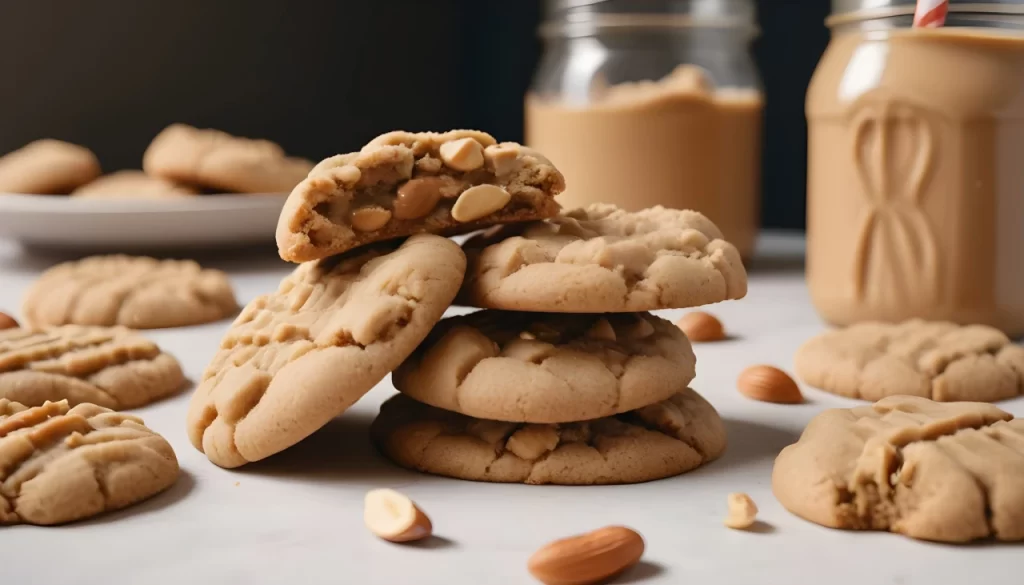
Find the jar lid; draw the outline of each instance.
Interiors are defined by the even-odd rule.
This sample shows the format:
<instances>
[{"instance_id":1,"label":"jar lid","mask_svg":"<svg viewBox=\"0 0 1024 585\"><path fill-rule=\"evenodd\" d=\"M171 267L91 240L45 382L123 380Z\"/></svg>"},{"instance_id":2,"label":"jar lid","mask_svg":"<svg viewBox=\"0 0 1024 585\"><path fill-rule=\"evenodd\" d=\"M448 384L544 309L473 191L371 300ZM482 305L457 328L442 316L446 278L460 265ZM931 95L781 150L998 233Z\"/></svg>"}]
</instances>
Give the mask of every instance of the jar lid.
<instances>
[{"instance_id":1,"label":"jar lid","mask_svg":"<svg viewBox=\"0 0 1024 585\"><path fill-rule=\"evenodd\" d=\"M894 15L913 14L916 4L916 0L832 0L832 12L833 16L855 13L872 13L880 15ZM1024 13L1024 0L949 0L949 13L1011 14L1015 15Z\"/></svg>"},{"instance_id":2,"label":"jar lid","mask_svg":"<svg viewBox=\"0 0 1024 585\"><path fill-rule=\"evenodd\" d=\"M686 15L697 18L711 18L734 19L750 22L756 21L755 0L546 0L546 17L551 18L563 18L570 14L623 14L646 15L660 14L665 15Z\"/></svg>"}]
</instances>

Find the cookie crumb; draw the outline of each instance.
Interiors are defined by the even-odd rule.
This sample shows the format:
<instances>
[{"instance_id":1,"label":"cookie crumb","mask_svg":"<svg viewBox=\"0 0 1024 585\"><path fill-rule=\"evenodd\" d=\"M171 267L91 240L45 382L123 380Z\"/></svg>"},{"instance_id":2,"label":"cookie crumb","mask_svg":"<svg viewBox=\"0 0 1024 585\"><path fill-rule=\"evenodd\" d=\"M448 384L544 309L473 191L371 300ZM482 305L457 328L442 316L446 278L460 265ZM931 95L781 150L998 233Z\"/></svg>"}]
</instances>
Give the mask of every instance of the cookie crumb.
<instances>
[{"instance_id":1,"label":"cookie crumb","mask_svg":"<svg viewBox=\"0 0 1024 585\"><path fill-rule=\"evenodd\" d=\"M240 484L240 482L236 481L234 484L235 487L238 487Z\"/></svg>"},{"instance_id":2,"label":"cookie crumb","mask_svg":"<svg viewBox=\"0 0 1024 585\"><path fill-rule=\"evenodd\" d=\"M725 526L734 529L744 530L752 526L755 522L758 509L753 500L745 493L740 492L729 494L727 499L728 507L728 515L724 522Z\"/></svg>"}]
</instances>

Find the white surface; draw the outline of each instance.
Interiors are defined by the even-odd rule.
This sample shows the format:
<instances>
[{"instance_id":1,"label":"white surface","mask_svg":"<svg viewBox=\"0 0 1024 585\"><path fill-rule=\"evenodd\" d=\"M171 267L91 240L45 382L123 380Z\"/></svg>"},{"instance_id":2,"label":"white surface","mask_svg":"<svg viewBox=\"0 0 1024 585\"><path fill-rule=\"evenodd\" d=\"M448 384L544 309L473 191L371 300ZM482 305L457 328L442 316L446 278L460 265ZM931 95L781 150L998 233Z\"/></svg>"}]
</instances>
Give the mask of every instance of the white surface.
<instances>
[{"instance_id":1,"label":"white surface","mask_svg":"<svg viewBox=\"0 0 1024 585\"><path fill-rule=\"evenodd\" d=\"M0 237L19 241L27 246L54 248L135 250L144 251L163 249L204 248L263 243L272 243L277 220L286 197L282 194L241 194L192 196L170 199L99 199L13 194L0 194Z\"/></svg>"},{"instance_id":2,"label":"white surface","mask_svg":"<svg viewBox=\"0 0 1024 585\"><path fill-rule=\"evenodd\" d=\"M723 458L694 472L670 479L633 486L569 487L482 484L421 475L396 468L373 452L366 433L379 404L394 391L387 379L339 419L303 443L267 461L230 472L213 466L187 442L183 424L190 392L138 411L150 426L172 441L184 473L172 490L134 508L70 526L54 528L0 527L0 583L15 585L151 585L214 584L473 585L534 583L524 568L532 551L551 540L610 524L623 524L639 530L647 540L646 562L614 583L645 583L767 585L848 585L976 583L1016 583L1024 562L1024 546L990 544L959 546L929 544L886 533L853 533L822 528L789 515L770 494L770 470L775 453L794 440L809 419L824 408L856 404L806 387L807 404L796 406L771 405L743 399L734 388L735 377L748 365L767 362L791 370L793 352L802 341L823 329L808 300L800 265L784 259L761 261L753 271L748 298L711 307L736 339L720 344L697 344L698 376L692 385L717 407L727 424L730 446ZM432 518L439 538L411 547L377 541L362 526L362 494L374 487L394 487L412 496ZM206 326L148 333L182 361L189 377L197 380L228 325L228 321ZM290 267L268 256L266 260L208 259L206 264L229 268L242 302L275 288ZM15 257L11 248L0 247L0 310L15 311L23 291L46 262ZM760 518L773 528L756 534L723 528L726 495L734 490L749 492L761 509ZM773 237L769 248L800 252L799 242ZM1024 399L1001 403L1000 407L1024 416ZM666 311L663 316L674 320L682 311Z\"/></svg>"}]
</instances>

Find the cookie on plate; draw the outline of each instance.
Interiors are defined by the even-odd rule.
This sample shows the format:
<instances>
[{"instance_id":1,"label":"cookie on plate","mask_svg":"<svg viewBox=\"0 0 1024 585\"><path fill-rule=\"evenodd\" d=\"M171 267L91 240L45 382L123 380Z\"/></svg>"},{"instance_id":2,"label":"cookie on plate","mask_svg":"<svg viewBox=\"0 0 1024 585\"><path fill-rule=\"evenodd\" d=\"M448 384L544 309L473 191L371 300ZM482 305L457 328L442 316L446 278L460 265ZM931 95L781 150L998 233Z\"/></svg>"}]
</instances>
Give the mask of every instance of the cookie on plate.
<instances>
[{"instance_id":1,"label":"cookie on plate","mask_svg":"<svg viewBox=\"0 0 1024 585\"><path fill-rule=\"evenodd\" d=\"M162 178L149 175L142 171L134 170L122 170L101 177L85 185L74 190L71 194L76 197L134 199L174 198L199 194L198 190L190 186L175 183Z\"/></svg>"},{"instance_id":2,"label":"cookie on plate","mask_svg":"<svg viewBox=\"0 0 1024 585\"><path fill-rule=\"evenodd\" d=\"M85 325L121 325L137 329L147 329L193 325L220 320L237 312L238 305L226 274L218 270L203 269L195 261L177 260L157 260L152 258L112 255L90 257L57 265L43 273L26 294L22 311L27 321L34 326L74 324Z\"/></svg>"},{"instance_id":3,"label":"cookie on plate","mask_svg":"<svg viewBox=\"0 0 1024 585\"><path fill-rule=\"evenodd\" d=\"M867 406L827 410L812 419L796 444L786 447L776 459L772 479L773 492L783 506L800 517L828 527L861 530L886 530L925 540L959 542L989 537L1001 540L1024 540L1024 421L988 404L967 402L937 403L921 397L893 396Z\"/></svg>"},{"instance_id":4,"label":"cookie on plate","mask_svg":"<svg viewBox=\"0 0 1024 585\"><path fill-rule=\"evenodd\" d=\"M50 139L36 140L20 149L0 157L0 193L45 194L68 194L76 188L93 180L100 175L101 169L97 157L87 148L66 142Z\"/></svg>"},{"instance_id":5,"label":"cookie on plate","mask_svg":"<svg viewBox=\"0 0 1024 585\"><path fill-rule=\"evenodd\" d=\"M378 448L388 457L401 466L422 472L476 481L540 484L584 485L638 483L681 474L719 457L727 446L724 426L716 410L692 389L686 389L668 399L618 416L565 424L525 424L478 419L422 404L402 394L396 395L385 402L371 427L371 435Z\"/></svg>"},{"instance_id":6,"label":"cookie on plate","mask_svg":"<svg viewBox=\"0 0 1024 585\"><path fill-rule=\"evenodd\" d=\"M178 183L188 184L215 191L247 193L284 193L289 191L304 178L314 166L312 162L301 158L288 157L280 146L270 141L236 137L221 131L209 129L199 129L183 124L173 124L162 131L152 142L144 153L143 168L146 173Z\"/></svg>"},{"instance_id":7,"label":"cookie on plate","mask_svg":"<svg viewBox=\"0 0 1024 585\"><path fill-rule=\"evenodd\" d=\"M279 220L276 237L281 258L298 263L325 257L369 243L424 232L447 234L465 233L487 225L552 217L560 208L553 198L564 189L564 178L548 160L532 150L514 143L497 143L492 136L478 131L456 130L444 133L424 133L392 132L379 136L355 153L339 155L323 160L290 195Z\"/></svg>"},{"instance_id":8,"label":"cookie on plate","mask_svg":"<svg viewBox=\"0 0 1024 585\"><path fill-rule=\"evenodd\" d=\"M898 324L869 322L826 333L811 339L799 348L795 356L796 373L805 383L835 394L874 401L891 395L914 395L940 401L997 401L1017 396L1024 392L1024 348L1013 344L1003 333L991 327L979 325L962 326L951 323L911 320Z\"/></svg>"},{"instance_id":9,"label":"cookie on plate","mask_svg":"<svg viewBox=\"0 0 1024 585\"><path fill-rule=\"evenodd\" d=\"M466 282L457 302L471 306L495 309L571 313L628 312L690 307L745 297L747 286L746 273L736 247L724 240L721 232L709 219L697 212L656 207L630 213L611 205L595 204L586 208L563 212L558 218L517 226L500 226L468 240L464 245L469 263Z\"/></svg>"},{"instance_id":10,"label":"cookie on plate","mask_svg":"<svg viewBox=\"0 0 1024 585\"><path fill-rule=\"evenodd\" d=\"M669 398L686 389L695 374L695 355L685 335L672 323L649 314L554 314L481 311L443 320L411 357L395 371L392 380L397 389L421 402L477 418L516 422L555 423L594 419L640 408Z\"/></svg>"},{"instance_id":11,"label":"cookie on plate","mask_svg":"<svg viewBox=\"0 0 1024 585\"><path fill-rule=\"evenodd\" d=\"M32 408L0 398L0 494L0 525L24 523L43 525L54 525L82 519L126 507L151 497L173 485L179 475L179 466L172 448L164 438L146 427L138 417L112 411L92 404L82 404L71 408L66 401L51 402Z\"/></svg>"},{"instance_id":12,"label":"cookie on plate","mask_svg":"<svg viewBox=\"0 0 1024 585\"><path fill-rule=\"evenodd\" d=\"M174 357L165 353L154 343L123 327L88 327L69 325L38 330L17 328L0 330L0 397L31 406L38 406L48 401L66 400L72 405L90 403L117 410L139 407L180 391L185 381L180 365Z\"/></svg>"},{"instance_id":13,"label":"cookie on plate","mask_svg":"<svg viewBox=\"0 0 1024 585\"><path fill-rule=\"evenodd\" d=\"M402 362L426 336L450 304L464 276L465 258L458 246L447 239L431 235L417 235L402 243L392 242L367 247L320 261L302 264L282 282L277 292L254 299L243 311L224 338L191 401L188 416L188 432L193 445L220 467L235 467L273 455L299 442L348 408Z\"/></svg>"}]
</instances>

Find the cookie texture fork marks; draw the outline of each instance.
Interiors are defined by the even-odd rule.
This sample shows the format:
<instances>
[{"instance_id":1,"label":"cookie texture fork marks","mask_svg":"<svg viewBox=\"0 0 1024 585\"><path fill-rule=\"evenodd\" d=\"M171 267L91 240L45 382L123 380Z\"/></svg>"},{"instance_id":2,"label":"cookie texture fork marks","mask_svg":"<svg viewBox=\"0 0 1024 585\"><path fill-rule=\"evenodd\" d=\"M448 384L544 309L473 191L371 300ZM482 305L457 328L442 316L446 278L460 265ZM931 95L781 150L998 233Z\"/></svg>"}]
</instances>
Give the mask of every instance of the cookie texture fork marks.
<instances>
[{"instance_id":1,"label":"cookie texture fork marks","mask_svg":"<svg viewBox=\"0 0 1024 585\"><path fill-rule=\"evenodd\" d=\"M195 261L175 260L157 260L152 258L113 255L91 257L58 265L44 272L26 294L22 310L28 322L36 326L69 324L110 326L120 325L141 329L184 326L216 321L235 313L239 308L226 273L217 270L203 269Z\"/></svg>"},{"instance_id":2,"label":"cookie texture fork marks","mask_svg":"<svg viewBox=\"0 0 1024 585\"><path fill-rule=\"evenodd\" d=\"M796 373L808 384L839 395L874 400L893 395L910 395L931 398L938 401L997 401L1021 395L1024 391L1024 347L1013 344L1002 332L990 327L979 325L962 326L951 323L911 320L900 324L864 323L823 334L808 341L797 352L795 358Z\"/></svg>"},{"instance_id":3,"label":"cookie texture fork marks","mask_svg":"<svg viewBox=\"0 0 1024 585\"><path fill-rule=\"evenodd\" d=\"M143 168L148 174L179 183L199 186L210 190L246 193L284 193L289 191L304 178L314 166L312 162L301 158L288 157L280 146L270 141L237 137L214 129L199 129L183 124L172 124L158 134L144 153Z\"/></svg>"},{"instance_id":4,"label":"cookie texture fork marks","mask_svg":"<svg viewBox=\"0 0 1024 585\"><path fill-rule=\"evenodd\" d=\"M718 227L698 212L655 207L631 213L611 205L597 204L563 213L556 218L519 226L499 226L464 243L469 263L466 283L458 299L461 304L483 308L555 312L622 312L691 307L744 297L747 290L746 273L735 246L725 241Z\"/></svg>"},{"instance_id":5,"label":"cookie texture fork marks","mask_svg":"<svg viewBox=\"0 0 1024 585\"><path fill-rule=\"evenodd\" d=\"M31 406L38 406L47 401L67 400L71 405L90 403L117 410L138 407L180 391L185 381L180 365L174 357L162 352L158 346L126 328L86 327L70 325L39 330L17 329L0 330L0 397Z\"/></svg>"},{"instance_id":6,"label":"cookie texture fork marks","mask_svg":"<svg viewBox=\"0 0 1024 585\"><path fill-rule=\"evenodd\" d=\"M411 357L396 370L392 379L397 389L421 402L474 417L515 422L556 423L594 419L640 408L666 399L686 389L695 374L695 356L685 335L674 324L649 314L554 314L481 311L443 320Z\"/></svg>"},{"instance_id":7,"label":"cookie texture fork marks","mask_svg":"<svg viewBox=\"0 0 1024 585\"><path fill-rule=\"evenodd\" d=\"M498 143L487 133L467 130L455 130L444 133L391 132L377 137L358 152L334 156L323 161L291 193L280 217L276 236L281 258L297 263L340 253L364 244L424 232L450 235L469 232L491 224L539 219L554 216L560 209L554 198L565 186L563 177L551 163L539 153L515 143Z\"/></svg>"},{"instance_id":8,"label":"cookie texture fork marks","mask_svg":"<svg viewBox=\"0 0 1024 585\"><path fill-rule=\"evenodd\" d=\"M0 505L0 524L26 523L48 525L70 522L128 506L151 497L173 485L179 475L179 466L170 444L162 437L146 427L138 417L112 411L92 404L82 404L71 408L66 401L50 402L32 408L0 398Z\"/></svg>"},{"instance_id":9,"label":"cookie texture fork marks","mask_svg":"<svg viewBox=\"0 0 1024 585\"><path fill-rule=\"evenodd\" d=\"M1002 540L1024 540L1024 422L989 404L968 402L938 403L921 397L895 396L858 408L826 410L811 421L797 443L782 450L775 463L771 485L777 498L790 511L810 521L830 527L863 530L887 530L926 540L961 542L990 537Z\"/></svg>"},{"instance_id":10,"label":"cookie texture fork marks","mask_svg":"<svg viewBox=\"0 0 1024 585\"><path fill-rule=\"evenodd\" d=\"M393 242L367 247L321 261L302 264L283 282L277 292L254 299L243 311L224 338L189 406L188 432L193 445L221 467L235 467L270 456L302 440L349 407L403 361L425 337L450 304L464 277L465 258L458 246L445 238L419 234L399 245Z\"/></svg>"},{"instance_id":11,"label":"cookie texture fork marks","mask_svg":"<svg viewBox=\"0 0 1024 585\"><path fill-rule=\"evenodd\" d=\"M476 481L540 484L582 485L638 483L681 474L719 457L726 447L726 435L721 419L713 407L694 391L687 389L667 400L613 417L566 424L525 424L477 419L422 404L402 394L397 395L384 403L371 428L371 436L380 450L399 465L422 472Z\"/></svg>"}]
</instances>

